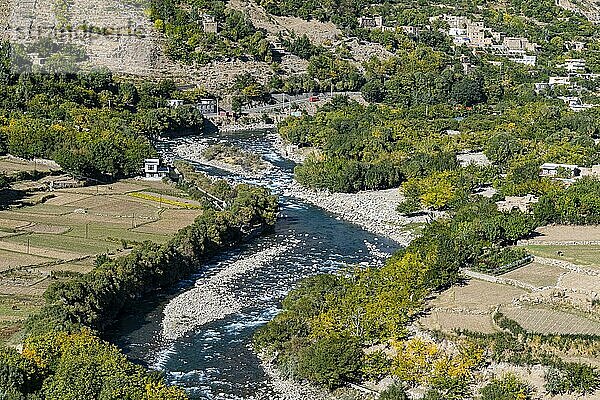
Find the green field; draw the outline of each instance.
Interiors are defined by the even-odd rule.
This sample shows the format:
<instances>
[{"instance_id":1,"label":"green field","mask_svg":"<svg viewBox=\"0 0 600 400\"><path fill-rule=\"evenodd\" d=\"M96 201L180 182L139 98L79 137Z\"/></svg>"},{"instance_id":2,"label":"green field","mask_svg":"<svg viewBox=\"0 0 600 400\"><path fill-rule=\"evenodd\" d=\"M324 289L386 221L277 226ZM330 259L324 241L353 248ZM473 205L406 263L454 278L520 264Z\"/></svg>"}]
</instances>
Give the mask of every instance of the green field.
<instances>
[{"instance_id":1,"label":"green field","mask_svg":"<svg viewBox=\"0 0 600 400\"><path fill-rule=\"evenodd\" d=\"M38 311L43 306L43 299L38 296L13 296L0 295L0 314L3 318L0 318L0 342L7 342L21 327L28 316Z\"/></svg>"},{"instance_id":2,"label":"green field","mask_svg":"<svg viewBox=\"0 0 600 400\"><path fill-rule=\"evenodd\" d=\"M524 247L529 252L534 255L547 258L551 258L570 262L579 265L600 268L600 246L596 245L575 245L571 246L561 245L529 245ZM558 254L562 251L562 255Z\"/></svg>"},{"instance_id":3,"label":"green field","mask_svg":"<svg viewBox=\"0 0 600 400\"><path fill-rule=\"evenodd\" d=\"M75 253L80 255L97 254L114 251L119 247L118 243L104 240L94 239L88 239L77 237L62 235L40 234L30 234L26 235L20 235L3 240L9 243L15 243L23 245L29 245L33 247L39 247Z\"/></svg>"},{"instance_id":4,"label":"green field","mask_svg":"<svg viewBox=\"0 0 600 400\"><path fill-rule=\"evenodd\" d=\"M200 204L188 198L172 186L161 182L148 182L129 180L103 186L57 190L46 203L0 210L0 342L6 342L18 332L26 318L40 307L43 301L41 295L52 281L51 276L68 279L68 275L60 275L61 272L85 273L92 269L96 255L107 253L114 255L126 253L132 244L149 241L161 244L167 241L180 229L191 224L202 212Z\"/></svg>"}]
</instances>

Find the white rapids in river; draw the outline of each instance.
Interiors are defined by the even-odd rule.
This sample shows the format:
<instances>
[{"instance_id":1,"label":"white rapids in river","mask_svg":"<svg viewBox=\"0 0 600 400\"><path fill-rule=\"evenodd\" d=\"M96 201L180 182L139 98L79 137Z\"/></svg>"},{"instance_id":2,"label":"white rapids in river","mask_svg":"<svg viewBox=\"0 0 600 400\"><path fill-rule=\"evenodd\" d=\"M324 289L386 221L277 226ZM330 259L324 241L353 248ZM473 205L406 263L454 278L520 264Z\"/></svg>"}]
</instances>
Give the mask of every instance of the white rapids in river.
<instances>
[{"instance_id":1,"label":"white rapids in river","mask_svg":"<svg viewBox=\"0 0 600 400\"><path fill-rule=\"evenodd\" d=\"M183 336L187 333L211 322L218 320L242 310L243 305L235 296L228 284L237 278L268 265L291 248L296 246L300 242L290 238L287 243L271 247L231 263L216 274L206 278L198 280L193 288L183 293L170 301L163 311L164 317L162 323L162 336L168 340L174 340Z\"/></svg>"}]
</instances>

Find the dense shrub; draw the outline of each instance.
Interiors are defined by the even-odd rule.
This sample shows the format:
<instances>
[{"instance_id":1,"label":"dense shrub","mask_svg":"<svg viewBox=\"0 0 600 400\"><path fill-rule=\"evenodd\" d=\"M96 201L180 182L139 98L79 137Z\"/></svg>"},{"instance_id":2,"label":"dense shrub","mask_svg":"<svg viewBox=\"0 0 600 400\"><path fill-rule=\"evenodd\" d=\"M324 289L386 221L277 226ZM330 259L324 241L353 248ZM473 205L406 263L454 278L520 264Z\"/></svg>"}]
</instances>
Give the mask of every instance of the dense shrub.
<instances>
[{"instance_id":1,"label":"dense shrub","mask_svg":"<svg viewBox=\"0 0 600 400\"><path fill-rule=\"evenodd\" d=\"M408 396L402 385L395 383L383 391L380 395L378 399L381 400L409 400Z\"/></svg>"},{"instance_id":2,"label":"dense shrub","mask_svg":"<svg viewBox=\"0 0 600 400\"><path fill-rule=\"evenodd\" d=\"M482 400L528 400L532 398L532 388L527 384L518 379L517 377L511 374L508 374L502 377L493 379L485 386L481 390Z\"/></svg>"},{"instance_id":3,"label":"dense shrub","mask_svg":"<svg viewBox=\"0 0 600 400\"><path fill-rule=\"evenodd\" d=\"M548 392L555 395L562 394L578 393L584 395L593 393L600 388L600 371L596 368L588 365L573 363L560 363L557 367L551 368L546 375L546 388Z\"/></svg>"},{"instance_id":4,"label":"dense shrub","mask_svg":"<svg viewBox=\"0 0 600 400\"><path fill-rule=\"evenodd\" d=\"M591 178L585 178L577 181L565 189L553 191L541 197L538 203L534 205L534 213L537 220L541 223L578 224L600 224L600 180Z\"/></svg>"},{"instance_id":5,"label":"dense shrub","mask_svg":"<svg viewBox=\"0 0 600 400\"><path fill-rule=\"evenodd\" d=\"M362 349L358 340L348 337L326 337L318 340L304 349L299 353L298 370L301 376L313 382L324 385L331 389L339 386L346 382L351 382L357 380L360 376L363 354Z\"/></svg>"}]
</instances>

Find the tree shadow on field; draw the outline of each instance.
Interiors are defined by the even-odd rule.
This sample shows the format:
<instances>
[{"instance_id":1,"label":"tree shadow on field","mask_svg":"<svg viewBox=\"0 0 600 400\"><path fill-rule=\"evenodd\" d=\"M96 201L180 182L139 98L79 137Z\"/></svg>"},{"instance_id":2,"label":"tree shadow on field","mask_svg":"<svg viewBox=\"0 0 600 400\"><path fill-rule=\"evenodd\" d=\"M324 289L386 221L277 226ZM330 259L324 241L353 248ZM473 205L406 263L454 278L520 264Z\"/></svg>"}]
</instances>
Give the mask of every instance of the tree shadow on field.
<instances>
[{"instance_id":1,"label":"tree shadow on field","mask_svg":"<svg viewBox=\"0 0 600 400\"><path fill-rule=\"evenodd\" d=\"M0 190L0 210L4 210L12 206L21 204L22 200L27 197L27 193L24 191L9 189Z\"/></svg>"}]
</instances>

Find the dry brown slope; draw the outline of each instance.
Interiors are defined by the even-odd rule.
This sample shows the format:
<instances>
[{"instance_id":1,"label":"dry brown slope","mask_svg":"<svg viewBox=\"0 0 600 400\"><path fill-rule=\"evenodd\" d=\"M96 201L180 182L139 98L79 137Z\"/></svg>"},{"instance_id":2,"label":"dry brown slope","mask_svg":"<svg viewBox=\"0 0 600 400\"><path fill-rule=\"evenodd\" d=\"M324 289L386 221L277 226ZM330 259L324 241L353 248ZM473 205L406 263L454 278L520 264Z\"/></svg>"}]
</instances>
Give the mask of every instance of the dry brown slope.
<instances>
[{"instance_id":1,"label":"dry brown slope","mask_svg":"<svg viewBox=\"0 0 600 400\"><path fill-rule=\"evenodd\" d=\"M162 39L145 16L143 6L124 2L119 0L70 0L66 2L59 0L18 0L10 6L4 5L1 12L8 26L6 35L13 43L30 44L44 37L51 37L56 43L70 43L83 46L89 58L88 65L109 68L118 74L129 74L145 76L175 75L179 72L177 66L165 57L162 50ZM85 26L107 30L107 34L85 32L80 28Z\"/></svg>"}]
</instances>

